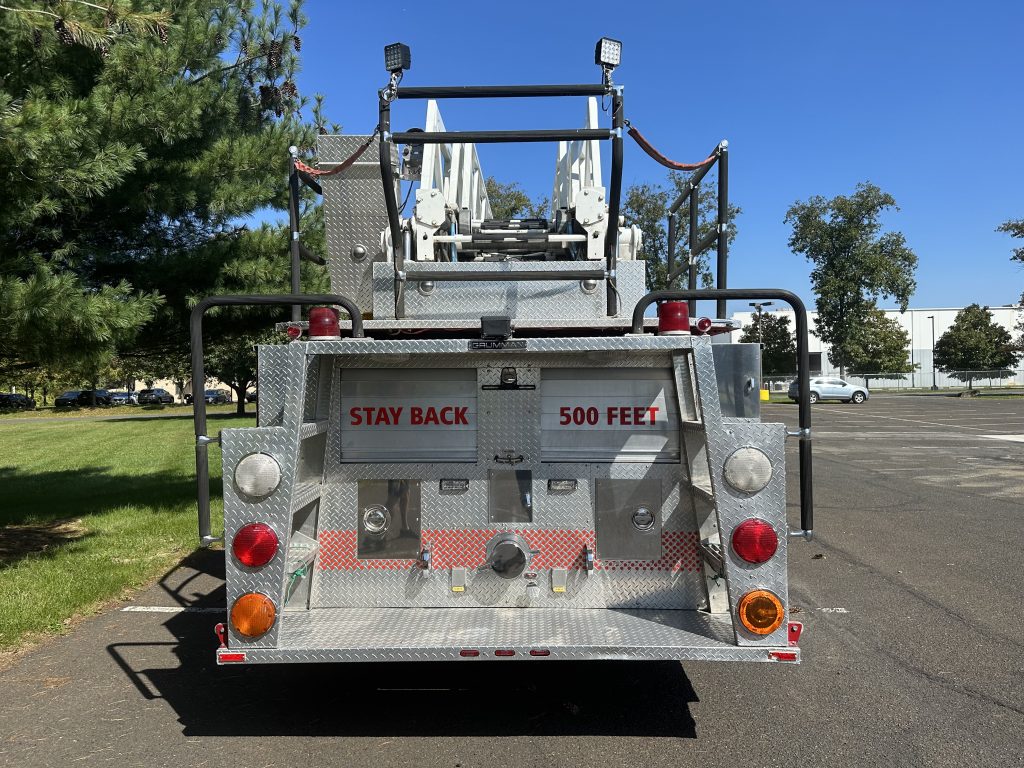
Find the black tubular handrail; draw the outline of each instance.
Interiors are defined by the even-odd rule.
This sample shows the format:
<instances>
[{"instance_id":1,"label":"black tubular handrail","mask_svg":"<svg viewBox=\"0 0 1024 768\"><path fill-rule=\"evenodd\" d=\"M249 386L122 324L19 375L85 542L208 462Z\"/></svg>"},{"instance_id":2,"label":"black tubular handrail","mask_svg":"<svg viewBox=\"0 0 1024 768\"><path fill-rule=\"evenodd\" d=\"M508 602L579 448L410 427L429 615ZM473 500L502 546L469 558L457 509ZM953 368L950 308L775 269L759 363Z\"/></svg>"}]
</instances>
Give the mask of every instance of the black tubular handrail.
<instances>
[{"instance_id":1,"label":"black tubular handrail","mask_svg":"<svg viewBox=\"0 0 1024 768\"><path fill-rule=\"evenodd\" d=\"M615 135L614 130L604 129L535 129L531 130L498 130L430 132L422 131L395 132L390 135L390 139L397 144L496 143L518 143L613 139Z\"/></svg>"},{"instance_id":2,"label":"black tubular handrail","mask_svg":"<svg viewBox=\"0 0 1024 768\"><path fill-rule=\"evenodd\" d=\"M635 306L632 317L632 334L643 334L644 313L651 304L663 301L678 301L715 300L721 303L731 300L780 300L790 305L794 311L797 352L799 399L798 403L801 533L808 541L813 537L812 457L811 442L811 417L809 375L809 352L807 311L801 299L794 293L780 289L700 289L696 290L667 290L651 292L641 298Z\"/></svg>"},{"instance_id":3,"label":"black tubular handrail","mask_svg":"<svg viewBox=\"0 0 1024 768\"><path fill-rule=\"evenodd\" d=\"M190 317L191 358L191 380L193 396L194 426L196 442L196 466L198 515L201 546L206 547L220 539L211 534L208 444L215 441L206 435L207 425L206 402L202 394L205 390L205 377L202 328L203 317L210 308L221 306L251 306L262 305L283 306L314 305L339 305L350 315L353 338L363 337L362 313L354 302L344 296L330 294L310 295L281 294L277 295L227 295L206 297L193 308Z\"/></svg>"},{"instance_id":4,"label":"black tubular handrail","mask_svg":"<svg viewBox=\"0 0 1024 768\"><path fill-rule=\"evenodd\" d=\"M398 87L395 92L396 99L425 99L547 97L600 96L608 94L608 87L603 84L556 84L554 85L505 85L483 86L442 86Z\"/></svg>"},{"instance_id":5,"label":"black tubular handrail","mask_svg":"<svg viewBox=\"0 0 1024 768\"><path fill-rule=\"evenodd\" d=\"M471 86L390 86L379 91L379 159L395 275L395 317L404 317L404 296L400 285L410 277L404 274L405 263L411 256L411 241L403 237L391 148L399 144L492 143L610 140L613 145L608 199L609 223L605 244L606 314L611 318L619 313L616 275L623 160L623 131L625 124L622 88L608 83L596 84ZM576 96L611 96L612 128L469 131L391 131L391 104L392 100L463 98L573 97ZM493 280L537 280L546 278L517 276L511 272L492 278L478 278ZM421 282L437 279L470 281L477 278L429 278L416 273L415 279ZM550 279L565 279L553 275Z\"/></svg>"}]
</instances>

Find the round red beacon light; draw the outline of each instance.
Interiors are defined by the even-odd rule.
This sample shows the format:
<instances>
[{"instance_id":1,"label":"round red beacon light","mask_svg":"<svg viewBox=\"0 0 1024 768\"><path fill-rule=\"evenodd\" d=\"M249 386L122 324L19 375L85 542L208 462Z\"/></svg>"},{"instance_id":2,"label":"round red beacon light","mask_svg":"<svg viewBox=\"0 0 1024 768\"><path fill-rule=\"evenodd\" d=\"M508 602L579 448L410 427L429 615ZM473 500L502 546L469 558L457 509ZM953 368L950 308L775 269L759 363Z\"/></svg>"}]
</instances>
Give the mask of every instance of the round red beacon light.
<instances>
[{"instance_id":1,"label":"round red beacon light","mask_svg":"<svg viewBox=\"0 0 1024 768\"><path fill-rule=\"evenodd\" d=\"M682 301L666 301L658 305L658 335L677 335L689 333L690 329L688 305Z\"/></svg>"},{"instance_id":2,"label":"round red beacon light","mask_svg":"<svg viewBox=\"0 0 1024 768\"><path fill-rule=\"evenodd\" d=\"M773 557L777 550L778 544L778 537L773 527L764 520L754 518L746 520L734 529L732 537L732 546L735 553L746 562L754 564L760 564L766 562Z\"/></svg>"},{"instance_id":3,"label":"round red beacon light","mask_svg":"<svg viewBox=\"0 0 1024 768\"><path fill-rule=\"evenodd\" d=\"M279 546L279 540L273 529L265 523L252 523L244 526L237 532L232 542L232 550L237 560L242 564L248 567L260 567L269 563L276 553Z\"/></svg>"},{"instance_id":4,"label":"round red beacon light","mask_svg":"<svg viewBox=\"0 0 1024 768\"><path fill-rule=\"evenodd\" d=\"M706 317L702 317L694 322L696 330L699 334L706 334L711 328L713 323L711 319Z\"/></svg>"},{"instance_id":5,"label":"round red beacon light","mask_svg":"<svg viewBox=\"0 0 1024 768\"><path fill-rule=\"evenodd\" d=\"M340 338L340 324L338 311L330 307L313 307L309 313L309 322L308 333L311 340Z\"/></svg>"}]
</instances>

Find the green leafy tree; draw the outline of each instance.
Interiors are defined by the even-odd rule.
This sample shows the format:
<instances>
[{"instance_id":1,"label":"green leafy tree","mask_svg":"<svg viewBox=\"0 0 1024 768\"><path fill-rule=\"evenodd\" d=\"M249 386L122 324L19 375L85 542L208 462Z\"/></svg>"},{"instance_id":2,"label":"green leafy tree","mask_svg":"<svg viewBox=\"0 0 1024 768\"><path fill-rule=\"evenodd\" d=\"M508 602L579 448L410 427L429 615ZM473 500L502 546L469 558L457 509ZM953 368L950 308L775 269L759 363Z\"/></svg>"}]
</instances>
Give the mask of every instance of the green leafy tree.
<instances>
[{"instance_id":1,"label":"green leafy tree","mask_svg":"<svg viewBox=\"0 0 1024 768\"><path fill-rule=\"evenodd\" d=\"M870 374L887 373L886 378L905 378L900 374L911 373L918 365L909 363L907 351L910 345L909 335L896 319L888 317L882 310L874 309L869 312L865 321L858 326L852 339L849 372L865 377L866 386L870 387Z\"/></svg>"},{"instance_id":2,"label":"green leafy tree","mask_svg":"<svg viewBox=\"0 0 1024 768\"><path fill-rule=\"evenodd\" d=\"M1024 219L1007 220L997 228L997 231L1007 233L1013 238L1024 239ZM1014 247L1011 259L1024 265L1024 246ZM1024 334L1024 317L1017 323L1017 329ZM1024 336L1018 342L1018 347L1024 351ZM1021 306L1024 307L1024 293L1022 293L1020 301Z\"/></svg>"},{"instance_id":3,"label":"green leafy tree","mask_svg":"<svg viewBox=\"0 0 1024 768\"><path fill-rule=\"evenodd\" d=\"M546 216L550 207L550 200L533 201L517 182L501 183L493 177L487 177L485 184L492 215L496 219L533 218L542 218Z\"/></svg>"},{"instance_id":4,"label":"green leafy tree","mask_svg":"<svg viewBox=\"0 0 1024 768\"><path fill-rule=\"evenodd\" d=\"M784 220L794 228L789 244L794 252L805 256L812 263L811 282L815 293L818 314L816 335L830 346L829 358L844 376L856 353L858 328L867 321L879 298L892 296L904 312L916 285L914 274L918 260L900 232L882 232L881 215L890 209L898 210L895 199L873 184L864 182L857 185L852 195L827 198L817 195L804 202L795 202L788 211Z\"/></svg>"},{"instance_id":5,"label":"green leafy tree","mask_svg":"<svg viewBox=\"0 0 1024 768\"><path fill-rule=\"evenodd\" d=\"M215 340L206 346L205 351L207 375L220 380L232 388L236 404L236 413L242 416L245 412L245 392L257 382L257 345L279 342L281 337L274 338L273 332L265 331L251 334L238 334L225 338ZM202 393L193 393L194 398L200 397Z\"/></svg>"},{"instance_id":6,"label":"green leafy tree","mask_svg":"<svg viewBox=\"0 0 1024 768\"><path fill-rule=\"evenodd\" d=\"M739 342L744 343L757 343L761 345L761 367L764 375L787 375L796 371L796 345L795 338L789 328L790 319L787 315L779 313L762 313L754 313L751 323L743 327Z\"/></svg>"},{"instance_id":7,"label":"green leafy tree","mask_svg":"<svg viewBox=\"0 0 1024 768\"><path fill-rule=\"evenodd\" d=\"M286 237L280 232L252 231L238 222L254 212L286 205L287 147L293 143L309 153L317 128L303 120L299 111L307 104L294 85L303 20L300 2L237 3L226 0L145 0L91 3L69 0L45 4L8 0L0 14L0 169L5 195L0 220L0 368L87 364L100 369L117 351L158 356L187 348L187 314L190 303L226 284L287 290ZM247 246L276 237L281 249L256 264Z\"/></svg>"},{"instance_id":8,"label":"green leafy tree","mask_svg":"<svg viewBox=\"0 0 1024 768\"><path fill-rule=\"evenodd\" d=\"M669 175L667 186L648 183L632 185L626 192L622 207L626 225L636 225L643 233L641 252L645 260L647 281L652 290L687 287L689 273L685 270L669 283L667 266L668 244L667 221L668 207L678 196L689 175L672 171ZM717 184L706 178L700 185L698 196L698 240L710 234L717 225ZM688 261L689 197L676 213L678 233L675 264L677 268ZM716 249L712 247L697 257L698 285L706 287L714 285L715 278L711 265ZM727 238L730 248L737 235L736 218L743 212L740 207L730 204L727 231Z\"/></svg>"},{"instance_id":9,"label":"green leafy tree","mask_svg":"<svg viewBox=\"0 0 1024 768\"><path fill-rule=\"evenodd\" d=\"M996 371L1002 377L1013 375L1011 370L1021 353L1015 348L1010 333L1003 327L995 322L989 311L975 303L958 312L953 325L936 342L934 348L934 364L938 369L948 373L958 380L967 382L969 391L973 389L973 379L984 373Z\"/></svg>"}]
</instances>

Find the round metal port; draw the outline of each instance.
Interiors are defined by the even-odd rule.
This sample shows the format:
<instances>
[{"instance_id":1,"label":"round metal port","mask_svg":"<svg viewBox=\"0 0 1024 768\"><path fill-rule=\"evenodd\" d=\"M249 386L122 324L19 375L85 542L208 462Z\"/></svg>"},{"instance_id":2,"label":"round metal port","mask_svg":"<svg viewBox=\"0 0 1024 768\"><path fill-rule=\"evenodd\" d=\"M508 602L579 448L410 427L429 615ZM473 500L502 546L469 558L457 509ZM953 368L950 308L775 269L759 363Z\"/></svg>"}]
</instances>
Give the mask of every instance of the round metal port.
<instances>
[{"instance_id":1,"label":"round metal port","mask_svg":"<svg viewBox=\"0 0 1024 768\"><path fill-rule=\"evenodd\" d=\"M531 558L531 552L527 543L520 535L512 533L498 535L488 544L487 553L487 565L499 576L504 579L514 579L522 575L526 570Z\"/></svg>"},{"instance_id":2,"label":"round metal port","mask_svg":"<svg viewBox=\"0 0 1024 768\"><path fill-rule=\"evenodd\" d=\"M632 524L639 532L649 532L654 528L656 521L656 516L651 510L646 507L638 507L634 512L632 516Z\"/></svg>"},{"instance_id":3,"label":"round metal port","mask_svg":"<svg viewBox=\"0 0 1024 768\"><path fill-rule=\"evenodd\" d=\"M390 513L384 506L378 505L374 505L364 509L362 518L363 526L367 533L374 535L381 535L385 533L390 524Z\"/></svg>"}]
</instances>

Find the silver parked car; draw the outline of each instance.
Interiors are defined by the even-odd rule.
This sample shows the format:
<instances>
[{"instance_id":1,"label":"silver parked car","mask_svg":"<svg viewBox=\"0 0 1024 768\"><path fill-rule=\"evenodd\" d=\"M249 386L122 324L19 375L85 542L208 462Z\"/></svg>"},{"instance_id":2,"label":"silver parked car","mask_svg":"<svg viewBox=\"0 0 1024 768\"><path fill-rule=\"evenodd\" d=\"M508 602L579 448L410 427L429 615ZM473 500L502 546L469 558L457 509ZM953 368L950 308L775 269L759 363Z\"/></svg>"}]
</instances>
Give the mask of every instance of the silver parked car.
<instances>
[{"instance_id":1,"label":"silver parked car","mask_svg":"<svg viewBox=\"0 0 1024 768\"><path fill-rule=\"evenodd\" d=\"M849 403L861 404L869 398L869 392L866 388L851 384L838 378L813 377L810 381L810 391L809 402L813 404L821 400L838 400ZM788 396L795 401L799 401L799 386L797 381L792 381L788 389Z\"/></svg>"}]
</instances>

